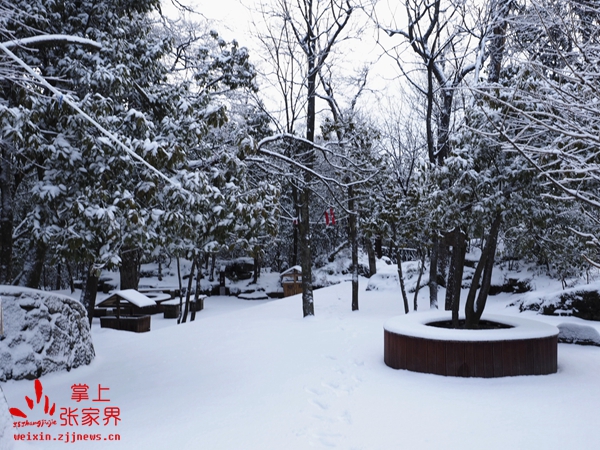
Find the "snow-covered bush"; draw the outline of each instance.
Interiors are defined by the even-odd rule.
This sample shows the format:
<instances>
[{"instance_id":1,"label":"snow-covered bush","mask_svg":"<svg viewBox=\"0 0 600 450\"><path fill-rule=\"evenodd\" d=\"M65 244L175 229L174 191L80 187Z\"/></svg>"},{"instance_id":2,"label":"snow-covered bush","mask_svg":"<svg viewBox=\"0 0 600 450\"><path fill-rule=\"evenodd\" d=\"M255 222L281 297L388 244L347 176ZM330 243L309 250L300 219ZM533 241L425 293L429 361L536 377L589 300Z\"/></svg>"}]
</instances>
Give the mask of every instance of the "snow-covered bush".
<instances>
[{"instance_id":1,"label":"snow-covered bush","mask_svg":"<svg viewBox=\"0 0 600 450\"><path fill-rule=\"evenodd\" d=\"M0 286L4 320L4 336L0 342L0 381L11 379L34 379L51 372L69 370L76 367L89 364L95 356L89 325L85 310L79 302L68 297L36 290L18 287Z\"/></svg>"},{"instance_id":2,"label":"snow-covered bush","mask_svg":"<svg viewBox=\"0 0 600 450\"><path fill-rule=\"evenodd\" d=\"M563 323L558 325L559 333L558 342L565 343L570 343L582 345L589 345L600 346L600 333L593 327L584 325L580 325L573 323Z\"/></svg>"},{"instance_id":3,"label":"snow-covered bush","mask_svg":"<svg viewBox=\"0 0 600 450\"><path fill-rule=\"evenodd\" d=\"M521 311L530 310L546 315L573 316L588 320L600 321L600 283L597 282L592 284L584 286L580 286L562 291L556 294L541 297L533 292L525 296L511 305L518 306Z\"/></svg>"}]
</instances>

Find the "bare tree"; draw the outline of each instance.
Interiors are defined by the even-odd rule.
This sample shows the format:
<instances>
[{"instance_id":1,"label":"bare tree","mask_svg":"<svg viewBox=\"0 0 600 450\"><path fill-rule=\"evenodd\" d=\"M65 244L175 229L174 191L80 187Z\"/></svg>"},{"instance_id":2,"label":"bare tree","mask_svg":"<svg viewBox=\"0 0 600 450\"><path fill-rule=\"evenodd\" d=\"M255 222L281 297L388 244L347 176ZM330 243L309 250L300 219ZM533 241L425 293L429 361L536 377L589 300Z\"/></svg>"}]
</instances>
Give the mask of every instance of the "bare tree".
<instances>
[{"instance_id":1,"label":"bare tree","mask_svg":"<svg viewBox=\"0 0 600 450\"><path fill-rule=\"evenodd\" d=\"M315 138L317 110L316 105L319 74L330 56L335 45L344 38L343 34L355 9L350 0L302 0L295 2L287 0L278 0L273 8L269 9L270 22L276 21L281 30L275 36L272 32L269 38L270 43L275 43L274 56L283 55L282 51L298 48L303 56L301 63L302 77L300 85L288 84L289 78L279 77L280 86L285 94L286 111L292 111L292 115L286 117L287 125L295 122L293 110L296 104L295 87L299 87L303 93L304 133L305 139L287 139L292 145L289 159L299 164L302 169L301 178L298 183L298 234L299 254L302 271L303 316L315 315L313 298L310 205L315 177L314 165L315 161ZM280 75L285 75L290 67L283 66L275 70ZM293 58L288 62L292 63L297 60Z\"/></svg>"},{"instance_id":2,"label":"bare tree","mask_svg":"<svg viewBox=\"0 0 600 450\"><path fill-rule=\"evenodd\" d=\"M450 139L453 121L457 109L455 103L456 93L467 75L475 70L480 62L479 52L483 34L477 30L479 10L472 5L462 2L451 2L448 6L439 0L405 0L404 4L408 22L403 26L393 23L386 23L376 18L379 28L391 37L400 36L404 39L401 44L385 51L394 58L399 69L409 83L425 99L425 127L428 158L431 164L442 165L450 152ZM432 230L432 243L430 263L430 306L437 309L438 273L438 256L440 248L437 230ZM404 51L408 46L420 62L404 61ZM425 83L416 75L425 73Z\"/></svg>"}]
</instances>

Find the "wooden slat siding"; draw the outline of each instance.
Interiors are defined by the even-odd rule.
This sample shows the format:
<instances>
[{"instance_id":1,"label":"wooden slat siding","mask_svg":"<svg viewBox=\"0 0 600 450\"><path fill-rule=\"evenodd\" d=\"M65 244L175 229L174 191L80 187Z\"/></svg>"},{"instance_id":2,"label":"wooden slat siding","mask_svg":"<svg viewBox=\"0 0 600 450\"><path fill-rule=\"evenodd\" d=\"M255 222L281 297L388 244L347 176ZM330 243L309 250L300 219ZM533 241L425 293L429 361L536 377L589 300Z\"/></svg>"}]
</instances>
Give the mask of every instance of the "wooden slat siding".
<instances>
[{"instance_id":1,"label":"wooden slat siding","mask_svg":"<svg viewBox=\"0 0 600 450\"><path fill-rule=\"evenodd\" d=\"M483 377L488 378L494 378L494 350L493 346L491 342L480 342L479 345L483 348L484 356L484 373Z\"/></svg>"},{"instance_id":2,"label":"wooden slat siding","mask_svg":"<svg viewBox=\"0 0 600 450\"><path fill-rule=\"evenodd\" d=\"M443 343L441 341L429 340L426 341L427 345L427 353L426 366L425 368L427 373L439 374L438 373L437 363L440 351L442 351L443 347Z\"/></svg>"},{"instance_id":3,"label":"wooden slat siding","mask_svg":"<svg viewBox=\"0 0 600 450\"><path fill-rule=\"evenodd\" d=\"M423 339L415 338L416 344L414 351L414 357L416 358L418 370L420 372L427 373L427 364L428 344L429 340Z\"/></svg>"},{"instance_id":4,"label":"wooden slat siding","mask_svg":"<svg viewBox=\"0 0 600 450\"><path fill-rule=\"evenodd\" d=\"M453 376L478 377L496 377L555 373L557 369L557 336L539 339L504 341L490 341L472 342L432 340L399 335L384 330L384 360L388 366L399 369Z\"/></svg>"},{"instance_id":5,"label":"wooden slat siding","mask_svg":"<svg viewBox=\"0 0 600 450\"><path fill-rule=\"evenodd\" d=\"M550 339L551 345L550 349L548 353L550 355L551 365L549 369L550 369L548 373L556 373L558 369L558 336L559 335L555 336Z\"/></svg>"},{"instance_id":6,"label":"wooden slat siding","mask_svg":"<svg viewBox=\"0 0 600 450\"><path fill-rule=\"evenodd\" d=\"M142 316L117 318L113 316L106 316L101 318L101 328L108 328L126 331L139 332L145 332L150 331L151 318L147 315Z\"/></svg>"},{"instance_id":7,"label":"wooden slat siding","mask_svg":"<svg viewBox=\"0 0 600 450\"><path fill-rule=\"evenodd\" d=\"M473 377L485 377L485 346L481 343L473 343L473 354L474 358L473 373Z\"/></svg>"},{"instance_id":8,"label":"wooden slat siding","mask_svg":"<svg viewBox=\"0 0 600 450\"><path fill-rule=\"evenodd\" d=\"M497 342L490 341L490 345L491 343L493 358L492 356L493 377L503 377L503 366L502 347L501 342L499 346Z\"/></svg>"},{"instance_id":9,"label":"wooden slat siding","mask_svg":"<svg viewBox=\"0 0 600 450\"><path fill-rule=\"evenodd\" d=\"M405 338L406 352L406 359L404 362L404 367L411 371L418 371L418 365L417 348L418 343L416 339L411 337Z\"/></svg>"},{"instance_id":10,"label":"wooden slat siding","mask_svg":"<svg viewBox=\"0 0 600 450\"><path fill-rule=\"evenodd\" d=\"M400 369L397 363L398 353L395 347L396 339L394 339L393 334L388 332L384 330L384 362L386 365L395 369Z\"/></svg>"},{"instance_id":11,"label":"wooden slat siding","mask_svg":"<svg viewBox=\"0 0 600 450\"><path fill-rule=\"evenodd\" d=\"M475 349L478 343L470 342L464 342L464 364L461 369L462 374L461 372L460 376L469 377L473 377L475 373Z\"/></svg>"},{"instance_id":12,"label":"wooden slat siding","mask_svg":"<svg viewBox=\"0 0 600 450\"><path fill-rule=\"evenodd\" d=\"M514 341L500 341L499 343L502 350L502 359L501 363L502 371L502 376L512 376L516 374L513 367L515 363L513 353L515 353L514 348Z\"/></svg>"},{"instance_id":13,"label":"wooden slat siding","mask_svg":"<svg viewBox=\"0 0 600 450\"><path fill-rule=\"evenodd\" d=\"M536 344L535 340L526 340L524 346L526 350L526 359L525 357L523 372L527 374L535 374L535 348Z\"/></svg>"},{"instance_id":14,"label":"wooden slat siding","mask_svg":"<svg viewBox=\"0 0 600 450\"><path fill-rule=\"evenodd\" d=\"M447 343L443 341L438 341L437 352L437 357L438 359L437 368L435 373L441 375L446 375L446 349Z\"/></svg>"},{"instance_id":15,"label":"wooden slat siding","mask_svg":"<svg viewBox=\"0 0 600 450\"><path fill-rule=\"evenodd\" d=\"M446 364L445 375L450 376L457 376L458 368L460 364L458 360L464 358L464 352L462 356L459 355L457 343L452 341L446 341Z\"/></svg>"},{"instance_id":16,"label":"wooden slat siding","mask_svg":"<svg viewBox=\"0 0 600 450\"><path fill-rule=\"evenodd\" d=\"M528 357L528 350L527 341L522 341L522 343L516 347L516 355L515 357L518 362L518 374L527 373Z\"/></svg>"},{"instance_id":17,"label":"wooden slat siding","mask_svg":"<svg viewBox=\"0 0 600 450\"><path fill-rule=\"evenodd\" d=\"M534 368L533 374L538 375L543 374L544 364L544 359L542 350L542 346L539 340L534 340L533 352Z\"/></svg>"}]
</instances>

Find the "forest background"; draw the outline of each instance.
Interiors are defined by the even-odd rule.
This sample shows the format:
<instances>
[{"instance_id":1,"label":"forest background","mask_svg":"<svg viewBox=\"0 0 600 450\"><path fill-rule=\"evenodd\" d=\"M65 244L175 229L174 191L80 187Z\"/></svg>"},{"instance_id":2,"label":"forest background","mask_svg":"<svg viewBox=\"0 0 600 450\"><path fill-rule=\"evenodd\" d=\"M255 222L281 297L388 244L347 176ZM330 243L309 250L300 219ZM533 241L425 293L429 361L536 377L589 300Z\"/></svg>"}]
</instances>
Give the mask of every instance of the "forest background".
<instances>
[{"instance_id":1,"label":"forest background","mask_svg":"<svg viewBox=\"0 0 600 450\"><path fill-rule=\"evenodd\" d=\"M482 249L465 305L468 324L476 325L486 303L494 264L532 262L544 273L561 279L564 285L597 265L598 181L599 10L596 1L407 1L399 3L309 0L264 2L254 8L254 54L240 41L224 39L207 19L174 2L166 16L159 1L0 1L0 152L0 283L56 290L84 279L83 304L92 309L101 270L119 269L121 289L138 287L140 263L186 258L193 261L191 277L214 276L215 261L249 254L254 260L256 277L263 266L278 271L297 264L302 267L303 314L314 315L312 271L346 247L352 255L353 309L358 309L358 273L374 274L377 255L399 263L408 254L421 261L423 283L429 286L430 307L438 307L438 284L446 287L444 306L457 314L466 255L473 245ZM359 267L359 251L369 254L369 268ZM408 299L402 288L406 312Z\"/></svg>"}]
</instances>

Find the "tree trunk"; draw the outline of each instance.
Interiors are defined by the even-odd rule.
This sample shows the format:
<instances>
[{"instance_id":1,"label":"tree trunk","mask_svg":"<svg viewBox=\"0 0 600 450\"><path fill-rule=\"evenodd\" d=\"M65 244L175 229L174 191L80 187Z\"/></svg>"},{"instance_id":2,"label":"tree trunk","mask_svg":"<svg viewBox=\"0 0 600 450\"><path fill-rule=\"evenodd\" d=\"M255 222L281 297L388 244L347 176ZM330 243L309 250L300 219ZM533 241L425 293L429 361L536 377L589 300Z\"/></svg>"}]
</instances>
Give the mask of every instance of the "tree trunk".
<instances>
[{"instance_id":1,"label":"tree trunk","mask_svg":"<svg viewBox=\"0 0 600 450\"><path fill-rule=\"evenodd\" d=\"M401 255L399 250L397 257L397 264L401 293L403 300L405 312L405 314L409 314L409 305L404 282L402 267L402 260Z\"/></svg>"},{"instance_id":2,"label":"tree trunk","mask_svg":"<svg viewBox=\"0 0 600 450\"><path fill-rule=\"evenodd\" d=\"M178 319L178 323L180 322L182 309L183 307L183 293L182 284L181 271L180 260L179 256L176 257L177 267L178 282L179 290L180 306Z\"/></svg>"},{"instance_id":3,"label":"tree trunk","mask_svg":"<svg viewBox=\"0 0 600 450\"><path fill-rule=\"evenodd\" d=\"M311 244L310 211L311 185L312 177L310 171L304 171L304 182L300 194L299 240L302 272L302 290L303 312L304 317L314 315L314 302L312 282L312 253ZM307 58L307 79L306 140L312 143L315 141L316 111L316 85L318 69L316 66L317 60L316 36L313 35L313 20L312 1L308 1L305 17L307 28L307 35L305 51ZM314 162L314 149L310 144L302 147L305 153L302 161L308 169L312 169Z\"/></svg>"},{"instance_id":4,"label":"tree trunk","mask_svg":"<svg viewBox=\"0 0 600 450\"><path fill-rule=\"evenodd\" d=\"M438 309L438 285L437 280L438 272L437 274L438 258L438 245L439 247L437 236L434 236L432 245L431 249L430 262L429 274L430 278L428 283L429 289L430 305L430 309Z\"/></svg>"},{"instance_id":5,"label":"tree trunk","mask_svg":"<svg viewBox=\"0 0 600 450\"><path fill-rule=\"evenodd\" d=\"M213 282L215 278L214 277L216 262L216 255L217 254L213 253L211 255L211 265L209 277L209 281Z\"/></svg>"},{"instance_id":6,"label":"tree trunk","mask_svg":"<svg viewBox=\"0 0 600 450\"><path fill-rule=\"evenodd\" d=\"M298 243L299 239L298 230L300 212L299 209L298 190L296 186L292 184L292 195L293 205L295 216L292 226L293 235L292 244L291 266L295 266L298 265Z\"/></svg>"},{"instance_id":7,"label":"tree trunk","mask_svg":"<svg viewBox=\"0 0 600 450\"><path fill-rule=\"evenodd\" d=\"M32 249L30 255L33 259L32 264L31 261L25 272L25 281L24 285L29 288L38 289L40 286L41 279L48 247L43 241L38 241L34 244L36 249Z\"/></svg>"},{"instance_id":8,"label":"tree trunk","mask_svg":"<svg viewBox=\"0 0 600 450\"><path fill-rule=\"evenodd\" d=\"M502 61L505 51L506 32L508 23L506 19L510 10L512 2L499 0L492 0L493 4L491 8L492 12L493 27L490 39L489 47L488 80L489 83L495 83L499 82Z\"/></svg>"},{"instance_id":9,"label":"tree trunk","mask_svg":"<svg viewBox=\"0 0 600 450\"><path fill-rule=\"evenodd\" d=\"M91 328L93 319L96 300L97 294L98 284L100 276L101 270L93 264L89 266L87 278L84 289L82 293L82 298L81 302L86 310L87 310L89 323Z\"/></svg>"},{"instance_id":10,"label":"tree trunk","mask_svg":"<svg viewBox=\"0 0 600 450\"><path fill-rule=\"evenodd\" d=\"M69 279L69 285L71 293L72 293L75 291L74 280L72 270L70 265L67 261L66 265Z\"/></svg>"},{"instance_id":11,"label":"tree trunk","mask_svg":"<svg viewBox=\"0 0 600 450\"><path fill-rule=\"evenodd\" d=\"M377 236L375 239L375 252L377 259L381 259L383 257L382 244L382 240L381 236Z\"/></svg>"},{"instance_id":12,"label":"tree trunk","mask_svg":"<svg viewBox=\"0 0 600 450\"><path fill-rule=\"evenodd\" d=\"M14 212L13 208L14 202L13 178L12 167L6 151L3 147L0 162L0 284L10 284L12 280L13 234L14 222Z\"/></svg>"},{"instance_id":13,"label":"tree trunk","mask_svg":"<svg viewBox=\"0 0 600 450\"><path fill-rule=\"evenodd\" d=\"M371 277L377 273L376 264L376 258L373 246L371 239L367 238L366 240L365 238L365 243L367 250L368 259L369 267L369 277Z\"/></svg>"},{"instance_id":14,"label":"tree trunk","mask_svg":"<svg viewBox=\"0 0 600 450\"><path fill-rule=\"evenodd\" d=\"M476 328L482 315L489 292L497 242L502 217L500 212L498 212L491 226L489 235L476 268L471 287L469 291L465 307L466 328ZM475 305L475 299L481 278L483 272L483 279L477 300Z\"/></svg>"},{"instance_id":15,"label":"tree trunk","mask_svg":"<svg viewBox=\"0 0 600 450\"><path fill-rule=\"evenodd\" d=\"M119 267L120 277L120 290L131 289L138 290L139 280L139 250L136 248L124 248L121 252L120 256L121 258L121 266Z\"/></svg>"},{"instance_id":16,"label":"tree trunk","mask_svg":"<svg viewBox=\"0 0 600 450\"><path fill-rule=\"evenodd\" d=\"M355 208L354 190L351 184L348 188L348 209L350 213L348 217L348 239L351 245L352 271L352 311L357 311L359 308L359 289L358 260L357 214Z\"/></svg>"},{"instance_id":17,"label":"tree trunk","mask_svg":"<svg viewBox=\"0 0 600 450\"><path fill-rule=\"evenodd\" d=\"M446 239L446 243L452 245L452 253L448 276L446 296L445 309L452 311L453 326L457 328L459 324L459 315L460 299L462 284L462 279L464 271L464 266L466 251L466 236L459 228L455 228L452 232L447 234Z\"/></svg>"},{"instance_id":18,"label":"tree trunk","mask_svg":"<svg viewBox=\"0 0 600 450\"><path fill-rule=\"evenodd\" d=\"M452 310L453 298L454 290L455 276L457 249L454 242L452 242L452 249L451 258L448 270L448 275L446 283L446 292L444 308L447 312L448 311ZM454 241L455 239L454 233L456 232L456 228L449 237Z\"/></svg>"},{"instance_id":19,"label":"tree trunk","mask_svg":"<svg viewBox=\"0 0 600 450\"><path fill-rule=\"evenodd\" d=\"M178 320L178 323L184 323L187 321L187 317L189 312L190 300L191 291L196 267L197 259L196 255L193 255L192 261L192 265L190 271L188 279L188 285L186 293L186 297L185 306L183 313L180 320Z\"/></svg>"},{"instance_id":20,"label":"tree trunk","mask_svg":"<svg viewBox=\"0 0 600 450\"><path fill-rule=\"evenodd\" d=\"M420 284L424 270L425 258L426 254L423 250L420 263L419 274L417 280L414 297L413 302L413 310L416 311L418 310L418 294L420 290Z\"/></svg>"},{"instance_id":21,"label":"tree trunk","mask_svg":"<svg viewBox=\"0 0 600 450\"><path fill-rule=\"evenodd\" d=\"M311 243L309 213L309 201L310 197L308 187L301 192L300 216L298 225L300 242L300 252L302 275L302 297L303 317L314 315L314 304L312 282L312 264Z\"/></svg>"},{"instance_id":22,"label":"tree trunk","mask_svg":"<svg viewBox=\"0 0 600 450\"><path fill-rule=\"evenodd\" d=\"M57 263L57 271L55 283L55 290L61 290L62 288L62 279L61 281L62 275L62 265L60 261L58 262Z\"/></svg>"},{"instance_id":23,"label":"tree trunk","mask_svg":"<svg viewBox=\"0 0 600 450\"><path fill-rule=\"evenodd\" d=\"M194 303L195 307L192 311L190 321L195 321L196 312L203 309L203 302L199 303L200 290L201 286L202 273L199 256L198 257L197 265L198 269L196 277L196 285L195 290Z\"/></svg>"},{"instance_id":24,"label":"tree trunk","mask_svg":"<svg viewBox=\"0 0 600 450\"><path fill-rule=\"evenodd\" d=\"M255 255L253 259L254 266L253 269L254 269L253 274L253 284L257 284L259 276L260 276L260 250L259 248L255 251Z\"/></svg>"}]
</instances>

